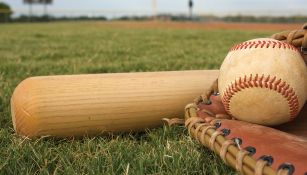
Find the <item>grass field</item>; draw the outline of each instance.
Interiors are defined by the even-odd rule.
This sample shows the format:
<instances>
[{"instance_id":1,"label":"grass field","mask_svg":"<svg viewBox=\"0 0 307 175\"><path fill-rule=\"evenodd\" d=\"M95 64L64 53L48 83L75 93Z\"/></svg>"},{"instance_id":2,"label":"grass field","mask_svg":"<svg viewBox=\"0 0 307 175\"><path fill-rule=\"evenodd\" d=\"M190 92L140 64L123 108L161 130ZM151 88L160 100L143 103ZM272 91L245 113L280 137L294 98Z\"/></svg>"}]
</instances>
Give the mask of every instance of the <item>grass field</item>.
<instances>
[{"instance_id":1,"label":"grass field","mask_svg":"<svg viewBox=\"0 0 307 175\"><path fill-rule=\"evenodd\" d=\"M118 25L110 25L106 23L92 22L76 23L17 24L0 25L0 174L232 174L236 173L223 164L221 160L213 153L197 144L189 138L184 127L178 126L170 128L162 127L135 134L127 133L111 136L101 136L93 138L56 140L51 138L43 138L36 140L25 139L15 135L12 126L9 103L13 90L19 82L29 76L48 75L96 73L123 72L156 71L203 69L218 69L229 48L235 43L249 39L268 36L277 31L255 31L214 29L160 28L150 28L122 27Z\"/></svg>"}]
</instances>

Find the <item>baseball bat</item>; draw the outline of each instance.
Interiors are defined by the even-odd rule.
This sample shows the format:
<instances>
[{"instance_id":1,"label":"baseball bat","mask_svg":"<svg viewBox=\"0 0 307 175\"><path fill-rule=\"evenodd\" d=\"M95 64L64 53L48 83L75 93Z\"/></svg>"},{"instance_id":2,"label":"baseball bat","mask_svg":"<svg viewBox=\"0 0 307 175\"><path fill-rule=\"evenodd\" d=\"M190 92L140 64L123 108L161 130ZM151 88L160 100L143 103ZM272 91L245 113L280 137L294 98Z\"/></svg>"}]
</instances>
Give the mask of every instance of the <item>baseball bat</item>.
<instances>
[{"instance_id":1,"label":"baseball bat","mask_svg":"<svg viewBox=\"0 0 307 175\"><path fill-rule=\"evenodd\" d=\"M133 131L138 131L156 127L162 124L161 118L184 117L184 106L191 101L207 88L209 88L218 75L218 70L199 70L197 71L181 71L159 72L133 73L120 73L77 75L44 76L27 78L18 85L13 93L11 100L11 110L13 125L17 134L31 138L42 136L65 137L74 137L90 135L97 135L103 133Z\"/></svg>"}]
</instances>

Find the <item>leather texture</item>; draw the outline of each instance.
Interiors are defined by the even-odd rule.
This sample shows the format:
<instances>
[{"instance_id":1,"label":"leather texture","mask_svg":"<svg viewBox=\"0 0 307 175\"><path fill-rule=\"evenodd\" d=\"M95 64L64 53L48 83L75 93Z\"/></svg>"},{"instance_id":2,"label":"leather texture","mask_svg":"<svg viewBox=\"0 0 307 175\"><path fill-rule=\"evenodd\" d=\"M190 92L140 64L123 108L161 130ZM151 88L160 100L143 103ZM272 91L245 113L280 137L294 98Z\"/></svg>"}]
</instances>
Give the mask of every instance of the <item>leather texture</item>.
<instances>
[{"instance_id":1,"label":"leather texture","mask_svg":"<svg viewBox=\"0 0 307 175\"><path fill-rule=\"evenodd\" d=\"M301 29L286 31L280 32L272 35L271 38L281 41L286 42L298 48L298 50L305 50L302 55L306 64L307 64L307 23L305 23L302 27Z\"/></svg>"},{"instance_id":2,"label":"leather texture","mask_svg":"<svg viewBox=\"0 0 307 175\"><path fill-rule=\"evenodd\" d=\"M305 105L297 118L290 122L273 128L256 124L248 123L243 121L224 119L217 119L213 116L219 113L225 113L220 97L221 96L210 96L211 104L209 105L201 103L197 106L197 116L203 119L206 123L210 123L214 126L219 126L216 130L221 132L226 130L230 131L226 137L225 135L226 140L232 140L235 138L239 138L242 142L240 146L243 149L247 147L253 147L257 150L252 157L257 161L262 156L270 156L274 159L271 167L278 172L278 168L284 164L294 166L294 174L303 174L307 172L307 114L307 105ZM212 112L212 114L208 114L207 110Z\"/></svg>"},{"instance_id":3,"label":"leather texture","mask_svg":"<svg viewBox=\"0 0 307 175\"><path fill-rule=\"evenodd\" d=\"M306 162L307 158L307 140L278 130L272 128L240 121L234 120L220 120L221 125L218 130L225 129L225 128L230 129L230 134L226 138L230 139L235 138L239 138L243 141L241 147L244 148L250 146L254 147L256 149L256 153L252 156L257 159L264 155L269 155L273 157L274 161L272 165L273 169L278 169L278 167L284 163L288 163L292 164L295 168L295 174L304 174L307 170Z\"/></svg>"}]
</instances>

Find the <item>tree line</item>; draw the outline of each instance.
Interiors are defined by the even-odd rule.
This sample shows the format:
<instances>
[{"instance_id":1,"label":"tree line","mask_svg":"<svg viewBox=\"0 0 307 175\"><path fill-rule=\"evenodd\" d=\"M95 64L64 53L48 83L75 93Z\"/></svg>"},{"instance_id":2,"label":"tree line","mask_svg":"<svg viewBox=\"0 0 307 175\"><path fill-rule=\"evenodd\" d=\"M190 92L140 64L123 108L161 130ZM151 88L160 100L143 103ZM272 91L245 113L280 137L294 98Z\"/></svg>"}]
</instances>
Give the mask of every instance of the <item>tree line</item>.
<instances>
[{"instance_id":1,"label":"tree line","mask_svg":"<svg viewBox=\"0 0 307 175\"><path fill-rule=\"evenodd\" d=\"M193 16L193 18L188 15L178 15L164 14L160 14L154 18L151 16L124 16L112 19L110 20L127 20L142 21L156 19L160 20L177 21L199 21L203 22L210 21L238 22L250 22L273 23L305 23L307 20L307 16L295 16L281 17L263 16L255 17L257 16L239 15L220 17L210 15L204 16ZM67 21L76 20L80 21L85 20L107 20L107 18L103 16L93 17L84 16L72 17L58 17L47 15L37 16L21 15L17 17L11 18L13 13L9 5L2 2L0 2L0 23L7 22L39 22L62 21Z\"/></svg>"}]
</instances>

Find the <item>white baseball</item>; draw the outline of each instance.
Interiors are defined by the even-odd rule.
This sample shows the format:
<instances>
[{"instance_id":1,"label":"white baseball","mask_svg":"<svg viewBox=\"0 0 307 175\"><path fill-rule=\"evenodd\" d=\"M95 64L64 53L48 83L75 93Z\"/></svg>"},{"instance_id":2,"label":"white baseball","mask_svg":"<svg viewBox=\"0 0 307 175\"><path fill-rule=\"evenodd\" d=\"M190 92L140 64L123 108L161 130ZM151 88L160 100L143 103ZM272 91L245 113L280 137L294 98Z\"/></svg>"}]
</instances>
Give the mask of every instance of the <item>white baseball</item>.
<instances>
[{"instance_id":1,"label":"white baseball","mask_svg":"<svg viewBox=\"0 0 307 175\"><path fill-rule=\"evenodd\" d=\"M278 125L293 120L298 114L301 109L304 105L307 97L307 69L301 54L294 46L277 40L265 38L259 38L241 43L232 47L221 66L218 81L219 91L221 95L223 103L228 113L236 119L258 124L269 125Z\"/></svg>"}]
</instances>

